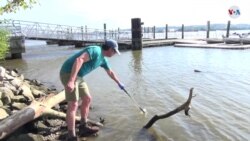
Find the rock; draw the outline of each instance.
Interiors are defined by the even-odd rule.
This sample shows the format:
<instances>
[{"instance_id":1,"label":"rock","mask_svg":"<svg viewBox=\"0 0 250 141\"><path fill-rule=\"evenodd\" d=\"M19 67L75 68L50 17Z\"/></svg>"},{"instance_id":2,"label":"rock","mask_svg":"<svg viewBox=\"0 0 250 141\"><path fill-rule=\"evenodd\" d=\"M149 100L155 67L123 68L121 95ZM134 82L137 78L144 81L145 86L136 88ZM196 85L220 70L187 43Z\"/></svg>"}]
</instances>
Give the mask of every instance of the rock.
<instances>
[{"instance_id":1,"label":"rock","mask_svg":"<svg viewBox=\"0 0 250 141\"><path fill-rule=\"evenodd\" d=\"M14 77L6 73L5 74L5 78L8 80L13 80L14 78Z\"/></svg>"},{"instance_id":2,"label":"rock","mask_svg":"<svg viewBox=\"0 0 250 141\"><path fill-rule=\"evenodd\" d=\"M3 105L7 105L11 103L11 99L9 95L5 95L5 93L3 97L2 96L2 101Z\"/></svg>"},{"instance_id":3,"label":"rock","mask_svg":"<svg viewBox=\"0 0 250 141\"><path fill-rule=\"evenodd\" d=\"M6 69L1 66L0 67L0 81L2 81L5 76L6 70Z\"/></svg>"},{"instance_id":4,"label":"rock","mask_svg":"<svg viewBox=\"0 0 250 141\"><path fill-rule=\"evenodd\" d=\"M11 70L10 73L10 75L14 77L18 77L18 74L13 70Z\"/></svg>"},{"instance_id":5,"label":"rock","mask_svg":"<svg viewBox=\"0 0 250 141\"><path fill-rule=\"evenodd\" d=\"M18 78L22 81L24 81L24 75L22 73Z\"/></svg>"},{"instance_id":6,"label":"rock","mask_svg":"<svg viewBox=\"0 0 250 141\"><path fill-rule=\"evenodd\" d=\"M10 82L11 86L12 85L17 89L21 86L23 81L19 78L17 77L16 77L11 81Z\"/></svg>"},{"instance_id":7,"label":"rock","mask_svg":"<svg viewBox=\"0 0 250 141\"><path fill-rule=\"evenodd\" d=\"M45 122L47 126L53 127L60 126L64 124L64 121L63 120L55 119L47 119Z\"/></svg>"},{"instance_id":8,"label":"rock","mask_svg":"<svg viewBox=\"0 0 250 141\"><path fill-rule=\"evenodd\" d=\"M35 99L33 95L32 94L31 90L30 89L30 85L26 83L23 83L20 88L21 88L22 92L20 93L25 96L28 100L29 101L33 101Z\"/></svg>"},{"instance_id":9,"label":"rock","mask_svg":"<svg viewBox=\"0 0 250 141\"><path fill-rule=\"evenodd\" d=\"M31 87L31 91L34 97L37 98L42 97L40 96L45 96L45 93L41 91L36 89L33 87Z\"/></svg>"},{"instance_id":10,"label":"rock","mask_svg":"<svg viewBox=\"0 0 250 141\"><path fill-rule=\"evenodd\" d=\"M4 82L4 87L5 87L9 89L13 92L15 92L17 90L16 87L15 87L8 82Z\"/></svg>"},{"instance_id":11,"label":"rock","mask_svg":"<svg viewBox=\"0 0 250 141\"><path fill-rule=\"evenodd\" d=\"M12 102L19 102L26 103L27 101L27 99L22 95L16 95L18 96L14 96L12 99Z\"/></svg>"},{"instance_id":12,"label":"rock","mask_svg":"<svg viewBox=\"0 0 250 141\"><path fill-rule=\"evenodd\" d=\"M41 135L31 134L33 133L29 133L27 134L21 134L15 137L14 136L8 139L7 141L43 141L43 137Z\"/></svg>"},{"instance_id":13,"label":"rock","mask_svg":"<svg viewBox=\"0 0 250 141\"><path fill-rule=\"evenodd\" d=\"M7 87L0 87L0 91L2 94L2 98L3 96L3 94L7 94L11 96L12 97L14 97L14 95L11 89Z\"/></svg>"},{"instance_id":14,"label":"rock","mask_svg":"<svg viewBox=\"0 0 250 141\"><path fill-rule=\"evenodd\" d=\"M26 107L27 105L24 103L23 103L16 102L12 103L12 108L15 109L20 110Z\"/></svg>"},{"instance_id":15,"label":"rock","mask_svg":"<svg viewBox=\"0 0 250 141\"><path fill-rule=\"evenodd\" d=\"M0 100L0 107L4 106L3 105L3 103L1 99Z\"/></svg>"},{"instance_id":16,"label":"rock","mask_svg":"<svg viewBox=\"0 0 250 141\"><path fill-rule=\"evenodd\" d=\"M35 125L36 128L39 129L43 129L48 127L42 122L44 121L38 121Z\"/></svg>"},{"instance_id":17,"label":"rock","mask_svg":"<svg viewBox=\"0 0 250 141\"><path fill-rule=\"evenodd\" d=\"M10 104L11 102L11 98L15 96L14 95L13 92L9 89L5 87L0 87L0 90L2 94L1 98L4 105Z\"/></svg>"},{"instance_id":18,"label":"rock","mask_svg":"<svg viewBox=\"0 0 250 141\"><path fill-rule=\"evenodd\" d=\"M43 85L41 82L35 79L30 81L33 85L39 86Z\"/></svg>"},{"instance_id":19,"label":"rock","mask_svg":"<svg viewBox=\"0 0 250 141\"><path fill-rule=\"evenodd\" d=\"M37 122L33 124L33 128L37 130L37 133L45 135L43 134L49 134L50 130L44 123L44 121L37 121Z\"/></svg>"},{"instance_id":20,"label":"rock","mask_svg":"<svg viewBox=\"0 0 250 141\"><path fill-rule=\"evenodd\" d=\"M3 96L2 101L3 105L6 105L11 104L11 98L8 96L4 97Z\"/></svg>"},{"instance_id":21,"label":"rock","mask_svg":"<svg viewBox=\"0 0 250 141\"><path fill-rule=\"evenodd\" d=\"M0 109L0 120L1 120L9 116L9 115L5 109L1 108Z\"/></svg>"},{"instance_id":22,"label":"rock","mask_svg":"<svg viewBox=\"0 0 250 141\"><path fill-rule=\"evenodd\" d=\"M14 71L17 75L19 72L17 68L16 68L11 71Z\"/></svg>"}]
</instances>

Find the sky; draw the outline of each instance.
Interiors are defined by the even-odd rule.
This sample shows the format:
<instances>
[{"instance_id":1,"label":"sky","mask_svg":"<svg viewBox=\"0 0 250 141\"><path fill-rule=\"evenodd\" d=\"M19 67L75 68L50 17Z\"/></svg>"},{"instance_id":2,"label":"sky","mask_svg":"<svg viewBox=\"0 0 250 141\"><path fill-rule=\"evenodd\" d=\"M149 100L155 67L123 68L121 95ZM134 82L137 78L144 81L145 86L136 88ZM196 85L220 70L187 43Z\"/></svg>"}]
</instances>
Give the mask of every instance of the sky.
<instances>
[{"instance_id":1,"label":"sky","mask_svg":"<svg viewBox=\"0 0 250 141\"><path fill-rule=\"evenodd\" d=\"M163 27L167 24L170 26L181 26L181 24L188 25L205 25L209 20L211 24L216 23L223 23L227 24L227 21L230 20L232 24L245 23L250 24L250 9L248 6L249 0L39 0L39 4L34 5L32 9L20 10L16 13L6 14L2 15L0 19L8 19L29 21L56 24L76 26L86 26L89 28L103 29L103 24L106 23L107 29L114 29L121 28L119 29L131 28L131 18L140 18L145 27L157 26L158 27ZM237 6L240 10L240 16L237 18L231 18L228 13L228 10L233 6ZM5 0L0 0L0 6Z\"/></svg>"}]
</instances>

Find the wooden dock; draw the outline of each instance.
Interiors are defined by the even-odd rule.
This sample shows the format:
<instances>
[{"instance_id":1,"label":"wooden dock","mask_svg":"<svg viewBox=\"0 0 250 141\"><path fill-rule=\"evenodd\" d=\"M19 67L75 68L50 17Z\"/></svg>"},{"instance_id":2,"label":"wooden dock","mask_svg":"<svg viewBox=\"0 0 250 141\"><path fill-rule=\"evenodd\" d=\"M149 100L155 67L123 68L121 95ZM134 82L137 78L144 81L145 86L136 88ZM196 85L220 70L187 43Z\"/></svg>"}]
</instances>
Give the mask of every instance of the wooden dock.
<instances>
[{"instance_id":1,"label":"wooden dock","mask_svg":"<svg viewBox=\"0 0 250 141\"><path fill-rule=\"evenodd\" d=\"M143 48L151 47L168 46L180 47L193 48L201 48L226 49L250 49L250 44L242 44L244 45L238 44L232 44L218 43L208 44L205 40L195 39L159 39L157 40L143 40L142 45L143 43ZM125 41L127 42L120 43L119 45L121 48L122 49L131 49L131 42L129 41Z\"/></svg>"},{"instance_id":2,"label":"wooden dock","mask_svg":"<svg viewBox=\"0 0 250 141\"><path fill-rule=\"evenodd\" d=\"M144 48L151 47L168 46L174 45L174 44L178 43L185 44L183 43L189 44L200 43L200 41L199 40L195 40L179 39L174 38L170 39L143 39L142 43L143 47ZM131 44L132 44L130 40L125 40L127 41L118 41L119 47L122 49L131 49Z\"/></svg>"},{"instance_id":3,"label":"wooden dock","mask_svg":"<svg viewBox=\"0 0 250 141\"><path fill-rule=\"evenodd\" d=\"M227 44L222 43L218 44L175 44L174 47L182 47L197 48L204 48L219 49L250 49L250 44L248 45L232 44Z\"/></svg>"}]
</instances>

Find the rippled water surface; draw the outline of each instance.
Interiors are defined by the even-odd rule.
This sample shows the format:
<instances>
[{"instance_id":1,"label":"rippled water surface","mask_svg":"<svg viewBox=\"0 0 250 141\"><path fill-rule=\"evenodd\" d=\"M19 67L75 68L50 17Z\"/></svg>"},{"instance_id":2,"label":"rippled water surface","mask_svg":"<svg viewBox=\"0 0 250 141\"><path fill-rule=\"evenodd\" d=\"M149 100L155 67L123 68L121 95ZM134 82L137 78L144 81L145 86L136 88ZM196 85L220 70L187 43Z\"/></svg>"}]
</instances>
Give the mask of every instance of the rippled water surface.
<instances>
[{"instance_id":1,"label":"rippled water surface","mask_svg":"<svg viewBox=\"0 0 250 141\"><path fill-rule=\"evenodd\" d=\"M106 122L105 127L101 129L98 137L91 138L88 140L99 141L200 141L245 141L250 140L250 65L250 50L233 50L211 49L181 48L170 47L162 47L146 48L141 51L123 51L122 55L113 57L109 59L113 69L125 85L128 91L142 107L146 108L148 112L147 116L142 115L131 99L122 91L118 87L106 74L101 68L92 72L85 78L90 88L90 91L93 96L93 109L90 114L90 118L98 120L99 117L104 117ZM28 78L35 79L61 90L62 86L59 80L59 69L64 60L70 55L79 50L69 46L63 47L42 45L27 48L22 60L8 60L0 64L7 67L17 68ZM179 106L186 101L189 91L193 86L196 96L192 101L192 107L190 111L191 118L186 116L181 112L171 117L157 121L149 130L142 130L142 127L156 114L163 114L168 112ZM194 72L194 68L200 70L200 73Z\"/></svg>"}]
</instances>

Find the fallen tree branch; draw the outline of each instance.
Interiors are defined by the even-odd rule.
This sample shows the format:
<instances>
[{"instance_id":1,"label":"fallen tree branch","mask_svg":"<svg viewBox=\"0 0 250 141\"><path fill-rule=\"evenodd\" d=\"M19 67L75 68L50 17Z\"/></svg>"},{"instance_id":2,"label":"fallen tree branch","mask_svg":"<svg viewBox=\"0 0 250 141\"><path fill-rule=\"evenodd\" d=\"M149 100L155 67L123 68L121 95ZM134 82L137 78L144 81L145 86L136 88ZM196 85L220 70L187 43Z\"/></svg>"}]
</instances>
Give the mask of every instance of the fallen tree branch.
<instances>
[{"instance_id":1,"label":"fallen tree branch","mask_svg":"<svg viewBox=\"0 0 250 141\"><path fill-rule=\"evenodd\" d=\"M193 94L193 88L191 88L190 91L189 96L186 102L180 106L173 110L165 114L161 115L156 115L152 118L151 119L143 128L147 129L151 127L157 120L167 118L183 110L185 111L185 115L188 116L190 116L188 112L189 112L191 101L192 97L194 97Z\"/></svg>"}]
</instances>

